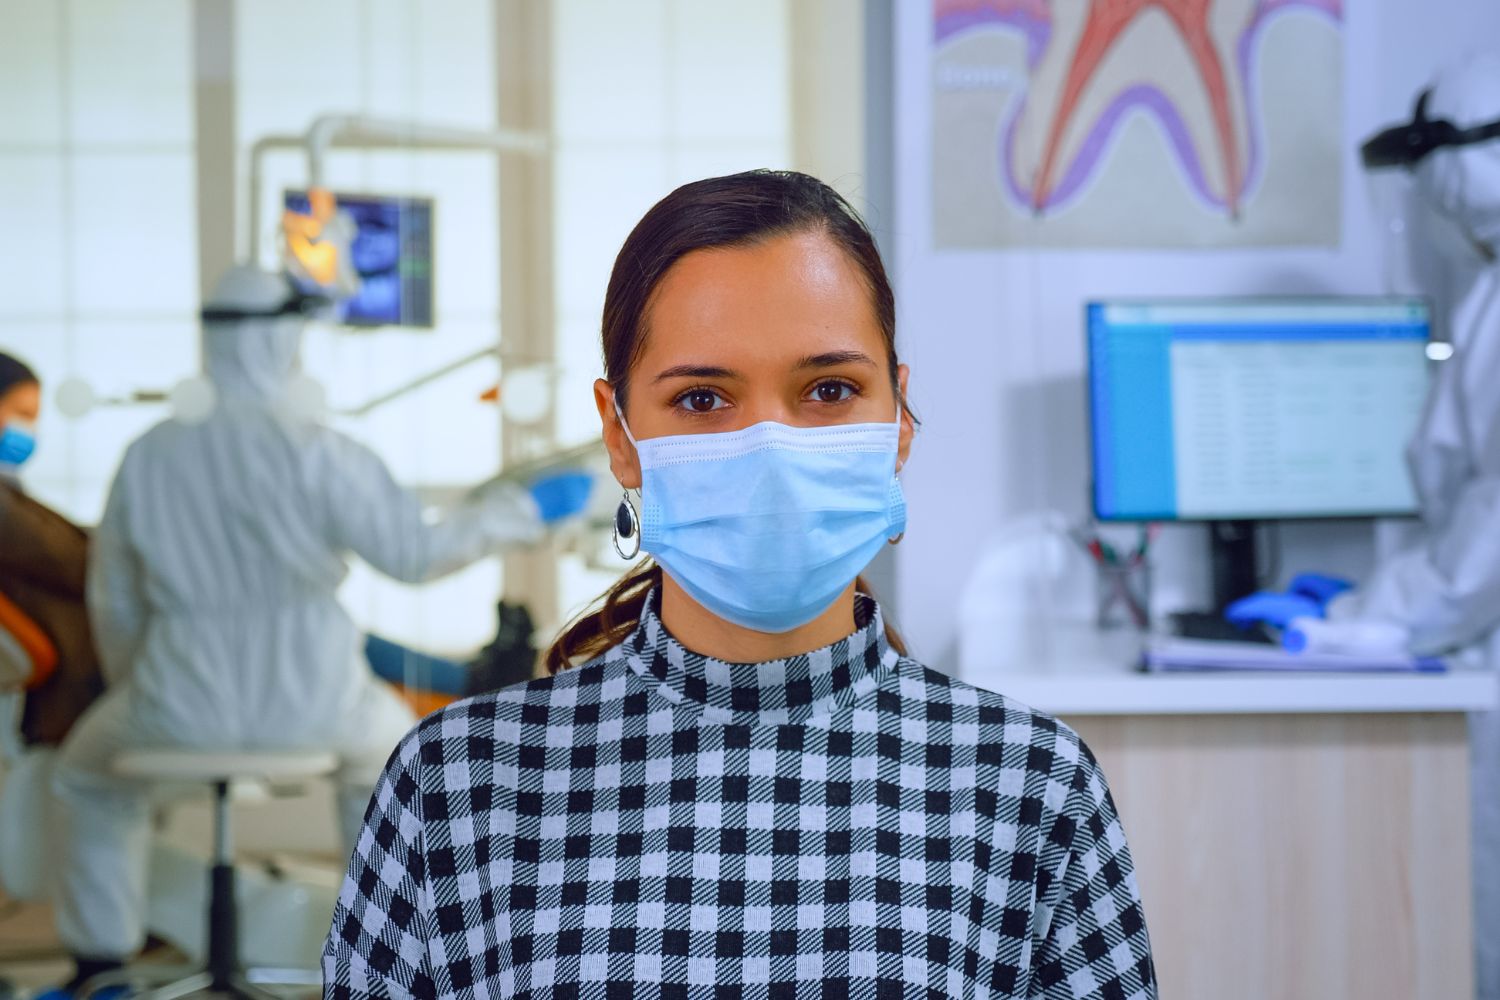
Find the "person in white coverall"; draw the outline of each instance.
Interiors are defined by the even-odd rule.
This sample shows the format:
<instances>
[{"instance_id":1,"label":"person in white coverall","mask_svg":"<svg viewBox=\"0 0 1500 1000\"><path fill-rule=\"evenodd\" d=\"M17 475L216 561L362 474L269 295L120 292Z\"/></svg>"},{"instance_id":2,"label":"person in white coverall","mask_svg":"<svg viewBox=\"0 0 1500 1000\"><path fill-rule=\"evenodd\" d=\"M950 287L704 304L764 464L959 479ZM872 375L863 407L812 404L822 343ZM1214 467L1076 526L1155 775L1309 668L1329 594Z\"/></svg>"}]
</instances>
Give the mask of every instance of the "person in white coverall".
<instances>
[{"instance_id":1,"label":"person in white coverall","mask_svg":"<svg viewBox=\"0 0 1500 1000\"><path fill-rule=\"evenodd\" d=\"M513 487L493 489L435 522L425 518L417 497L398 485L373 451L297 412L289 400L304 322L291 286L280 276L238 267L226 275L204 313L203 360L216 397L208 414L195 422L175 417L156 426L130 446L117 473L93 547L86 592L109 689L77 724L61 751L54 784L63 821L58 837L58 934L79 965L75 987L90 975L117 966L143 945L150 789L111 774L111 764L122 751L137 747L314 748L333 750L342 761L338 808L346 838L358 829L372 788L367 780L415 720L401 701L372 675L363 651L363 635L335 598L352 553L397 580L415 583L437 578L500 550L536 541L545 533L544 515L531 491Z\"/></svg>"},{"instance_id":2,"label":"person in white coverall","mask_svg":"<svg viewBox=\"0 0 1500 1000\"><path fill-rule=\"evenodd\" d=\"M1412 124L1383 133L1365 146L1367 166L1404 166L1411 170L1417 202L1433 215L1419 230L1427 236L1422 252L1440 254L1446 288L1433 290L1452 305L1447 321L1454 353L1440 368L1420 428L1409 445L1408 463L1420 503L1424 532L1421 542L1386 561L1357 589L1332 601L1327 610L1329 627L1355 634L1372 626L1396 632L1413 654L1455 654L1485 661L1490 669L1500 669L1500 256L1500 55L1488 54L1444 70L1424 99ZM1500 1000L1500 712L1471 715L1475 921L1478 995L1485 1000Z\"/></svg>"}]
</instances>

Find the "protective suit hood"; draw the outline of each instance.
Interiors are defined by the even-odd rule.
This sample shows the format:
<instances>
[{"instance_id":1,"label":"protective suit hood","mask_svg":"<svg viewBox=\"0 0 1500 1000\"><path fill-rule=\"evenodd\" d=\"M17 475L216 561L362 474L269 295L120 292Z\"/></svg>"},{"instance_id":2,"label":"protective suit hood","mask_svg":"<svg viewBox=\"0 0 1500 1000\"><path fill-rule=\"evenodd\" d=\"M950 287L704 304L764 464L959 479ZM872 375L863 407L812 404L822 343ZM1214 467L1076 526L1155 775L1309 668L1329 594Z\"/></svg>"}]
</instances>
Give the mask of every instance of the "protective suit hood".
<instances>
[{"instance_id":1,"label":"protective suit hood","mask_svg":"<svg viewBox=\"0 0 1500 1000\"><path fill-rule=\"evenodd\" d=\"M1434 151L1419 162L1415 170L1416 189L1427 204L1450 221L1458 223L1474 239L1494 250L1500 250L1500 139L1463 146L1445 147ZM1486 53L1453 66L1436 78L1427 104L1429 117L1446 119L1465 128L1500 120L1500 54Z\"/></svg>"},{"instance_id":2,"label":"protective suit hood","mask_svg":"<svg viewBox=\"0 0 1500 1000\"><path fill-rule=\"evenodd\" d=\"M299 312L281 312L297 296L285 277L243 265L231 268L221 279L204 307L203 342L205 370L220 396L272 402L285 396L297 368L305 320Z\"/></svg>"},{"instance_id":3,"label":"protective suit hood","mask_svg":"<svg viewBox=\"0 0 1500 1000\"><path fill-rule=\"evenodd\" d=\"M303 319L292 317L278 317L228 323L218 322L204 325L203 340L206 373L220 394L225 397L245 397L271 402L285 395L296 369L304 325Z\"/></svg>"}]
</instances>

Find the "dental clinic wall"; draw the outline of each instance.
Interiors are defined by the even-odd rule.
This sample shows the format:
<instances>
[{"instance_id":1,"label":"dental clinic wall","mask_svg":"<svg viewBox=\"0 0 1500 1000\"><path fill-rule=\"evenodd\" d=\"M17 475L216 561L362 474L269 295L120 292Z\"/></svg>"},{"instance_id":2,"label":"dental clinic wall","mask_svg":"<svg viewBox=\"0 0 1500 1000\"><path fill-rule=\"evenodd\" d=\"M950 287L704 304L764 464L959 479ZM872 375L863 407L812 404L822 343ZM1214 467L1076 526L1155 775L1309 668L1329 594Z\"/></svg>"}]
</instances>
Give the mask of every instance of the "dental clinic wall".
<instances>
[{"instance_id":1,"label":"dental clinic wall","mask_svg":"<svg viewBox=\"0 0 1500 1000\"><path fill-rule=\"evenodd\" d=\"M194 142L190 7L184 0L150 0L130 5L99 0L0 1L0 347L23 355L44 381L46 403L38 429L39 448L26 470L27 487L43 500L86 523L98 519L114 467L128 442L167 414L164 405L98 408L76 420L63 417L52 403L52 391L65 377L84 377L101 397L168 387L196 369L197 268L193 172Z\"/></svg>"},{"instance_id":2,"label":"dental clinic wall","mask_svg":"<svg viewBox=\"0 0 1500 1000\"><path fill-rule=\"evenodd\" d=\"M600 429L591 386L602 373L599 327L608 275L621 245L639 218L670 190L687 181L759 167L791 165L795 111L790 45L794 32L792 0L746 3L729 0L633 0L629 3L565 0L552 4L555 228L554 255L558 413L556 433L561 445L596 439ZM603 563L592 566L576 555L564 556L559 568L559 605L566 613L580 609L615 581L625 567L605 542Z\"/></svg>"},{"instance_id":3,"label":"dental clinic wall","mask_svg":"<svg viewBox=\"0 0 1500 1000\"><path fill-rule=\"evenodd\" d=\"M1384 292L1377 227L1357 159L1357 143L1375 128L1408 117L1415 95L1443 64L1478 46L1500 47L1500 5L1488 0L1352 0L1344 4L1344 148L1341 241L1336 248L1170 252L1040 251L940 251L933 249L930 134L932 4L894 3L895 215L886 237L894 243L902 358L912 367L912 398L925 423L905 478L911 513L907 537L897 552L897 617L920 658L951 673L956 667L960 595L989 538L1017 514L1055 508L1076 519L1086 517L1088 473L1082 302L1113 296L1291 293L1362 294ZM1282 574L1309 567L1359 576L1369 568L1377 541L1395 534L1357 521L1326 525L1287 525L1282 532ZM1205 544L1199 528L1168 527L1155 550L1156 604L1183 607L1206 591Z\"/></svg>"}]
</instances>

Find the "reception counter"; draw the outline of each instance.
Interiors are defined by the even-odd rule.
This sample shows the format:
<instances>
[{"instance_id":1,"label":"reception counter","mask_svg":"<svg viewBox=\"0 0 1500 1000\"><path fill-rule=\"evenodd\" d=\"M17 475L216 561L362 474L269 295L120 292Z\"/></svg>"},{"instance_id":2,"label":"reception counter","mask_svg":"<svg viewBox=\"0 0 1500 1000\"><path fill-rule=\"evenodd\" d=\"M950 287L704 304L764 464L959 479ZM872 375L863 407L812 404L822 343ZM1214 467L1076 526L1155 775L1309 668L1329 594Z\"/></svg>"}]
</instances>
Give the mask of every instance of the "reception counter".
<instances>
[{"instance_id":1,"label":"reception counter","mask_svg":"<svg viewBox=\"0 0 1500 1000\"><path fill-rule=\"evenodd\" d=\"M1267 998L1468 998L1473 996L1466 712L1492 709L1500 691L1492 672L1456 670L1434 674L1140 673L1140 636L1079 629L1036 637L1027 648L996 656L993 638L961 643L959 677L1059 716L1079 732L1103 764L1132 846L1164 997Z\"/></svg>"}]
</instances>

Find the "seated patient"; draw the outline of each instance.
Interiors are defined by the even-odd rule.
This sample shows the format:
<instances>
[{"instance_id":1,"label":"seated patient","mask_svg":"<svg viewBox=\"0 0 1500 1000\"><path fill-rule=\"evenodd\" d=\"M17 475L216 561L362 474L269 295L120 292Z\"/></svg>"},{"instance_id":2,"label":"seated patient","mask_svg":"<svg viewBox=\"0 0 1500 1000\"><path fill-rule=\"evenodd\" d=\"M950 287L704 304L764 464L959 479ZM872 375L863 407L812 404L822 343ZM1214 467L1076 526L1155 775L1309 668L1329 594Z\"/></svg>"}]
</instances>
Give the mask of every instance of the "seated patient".
<instances>
[{"instance_id":1,"label":"seated patient","mask_svg":"<svg viewBox=\"0 0 1500 1000\"><path fill-rule=\"evenodd\" d=\"M401 743L376 791L344 883L323 958L326 997L891 996L1156 997L1153 963L1129 851L1101 770L1075 733L1050 716L928 670L912 659L857 575L884 544L899 541L907 519L898 476L916 428L905 402L908 369L896 361L893 296L871 235L836 192L805 174L759 171L689 183L654 206L625 241L610 278L602 320L606 376L594 389L614 474L626 491L616 524L621 554L651 553L551 648L553 676L456 704L428 718Z\"/></svg>"},{"instance_id":2,"label":"seated patient","mask_svg":"<svg viewBox=\"0 0 1500 1000\"><path fill-rule=\"evenodd\" d=\"M73 724L104 688L85 604L85 579L89 545L87 532L25 492L19 474L35 448L34 426L41 411L41 384L33 370L14 356L0 352L0 598L40 630L58 653L53 671L27 692L19 725L23 740L30 745L55 746L61 742Z\"/></svg>"}]
</instances>

